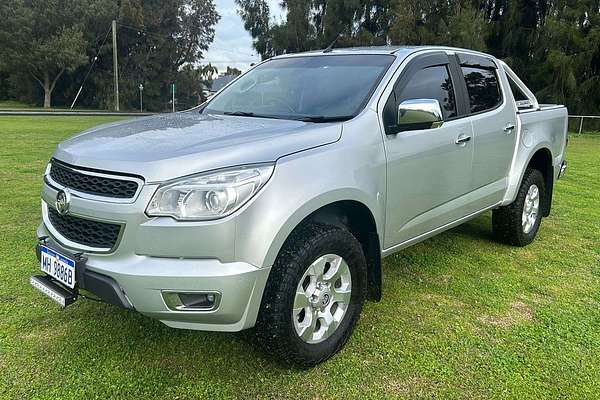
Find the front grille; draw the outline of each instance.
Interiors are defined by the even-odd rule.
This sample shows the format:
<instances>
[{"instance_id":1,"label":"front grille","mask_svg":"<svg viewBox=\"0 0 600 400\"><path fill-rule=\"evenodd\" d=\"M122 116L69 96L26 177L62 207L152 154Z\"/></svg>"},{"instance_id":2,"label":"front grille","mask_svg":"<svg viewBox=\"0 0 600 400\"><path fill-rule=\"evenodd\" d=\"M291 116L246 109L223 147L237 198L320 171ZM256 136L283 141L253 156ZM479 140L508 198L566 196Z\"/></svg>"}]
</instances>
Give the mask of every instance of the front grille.
<instances>
[{"instance_id":1,"label":"front grille","mask_svg":"<svg viewBox=\"0 0 600 400\"><path fill-rule=\"evenodd\" d=\"M94 195L123 199L135 197L138 187L138 183L134 181L121 179L111 178L87 174L70 168L60 163L53 160L50 171L50 177L56 182L66 187L82 192Z\"/></svg>"},{"instance_id":2,"label":"front grille","mask_svg":"<svg viewBox=\"0 0 600 400\"><path fill-rule=\"evenodd\" d=\"M90 220L68 215L61 215L53 208L48 206L48 218L54 229L64 237L73 242L90 247L97 248L113 248L116 244L120 232L121 226L117 224L108 223Z\"/></svg>"}]
</instances>

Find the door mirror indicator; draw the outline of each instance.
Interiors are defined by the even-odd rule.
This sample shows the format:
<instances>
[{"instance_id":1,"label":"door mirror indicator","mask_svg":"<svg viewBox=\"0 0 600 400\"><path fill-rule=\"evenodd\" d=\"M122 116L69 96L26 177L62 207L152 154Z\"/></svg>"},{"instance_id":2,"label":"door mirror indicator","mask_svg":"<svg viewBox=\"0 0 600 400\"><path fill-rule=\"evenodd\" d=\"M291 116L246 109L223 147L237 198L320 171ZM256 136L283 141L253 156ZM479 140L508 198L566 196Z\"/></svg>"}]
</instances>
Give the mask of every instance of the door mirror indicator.
<instances>
[{"instance_id":1,"label":"door mirror indicator","mask_svg":"<svg viewBox=\"0 0 600 400\"><path fill-rule=\"evenodd\" d=\"M441 108L438 100L432 99L411 99L402 101L398 107L397 126L400 131L413 130L428 129L440 127L443 122L443 117Z\"/></svg>"}]
</instances>

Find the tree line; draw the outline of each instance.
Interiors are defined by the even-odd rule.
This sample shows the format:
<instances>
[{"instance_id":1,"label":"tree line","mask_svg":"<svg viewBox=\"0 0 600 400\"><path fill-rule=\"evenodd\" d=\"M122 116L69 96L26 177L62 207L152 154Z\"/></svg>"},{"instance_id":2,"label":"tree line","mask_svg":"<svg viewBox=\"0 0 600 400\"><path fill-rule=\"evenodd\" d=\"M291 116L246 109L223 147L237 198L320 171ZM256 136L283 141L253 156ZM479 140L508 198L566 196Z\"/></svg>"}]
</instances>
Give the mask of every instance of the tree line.
<instances>
[{"instance_id":1,"label":"tree line","mask_svg":"<svg viewBox=\"0 0 600 400\"><path fill-rule=\"evenodd\" d=\"M139 109L140 83L143 87L144 109L155 111L170 109L170 85L175 82L177 93L177 107L181 109L195 105L202 100L202 88L200 82L208 80L217 72L213 65L195 66L214 39L214 28L220 17L212 0L12 0L0 2L0 98L14 98L35 104L43 97L43 104L48 107L54 104L70 106L83 82L85 83L77 102L78 107L109 109L113 108L113 65L111 33L111 21L117 19L120 100L122 109Z\"/></svg>"},{"instance_id":2,"label":"tree line","mask_svg":"<svg viewBox=\"0 0 600 400\"><path fill-rule=\"evenodd\" d=\"M523 78L542 102L556 102L568 105L571 113L600 114L600 0L280 0L285 19L273 19L267 0L235 0L245 28L253 38L253 46L263 59L280 54L324 48L338 37L337 46L403 44L414 45L425 44L458 46L488 52L504 60ZM197 105L203 98L201 82L210 80L218 71L211 65L198 66L214 37L214 28L220 18L212 0L13 0L0 3L0 98L15 98L29 102L69 106L85 81L77 103L79 107L110 109L113 105L111 22L115 18L118 23L117 49L119 61L121 108L138 109L140 83L143 87L144 109L154 111L170 109L170 86L175 82L179 109Z\"/></svg>"},{"instance_id":3,"label":"tree line","mask_svg":"<svg viewBox=\"0 0 600 400\"><path fill-rule=\"evenodd\" d=\"M337 47L396 44L418 45L425 44L463 47L487 52L507 62L533 90L540 101L566 104L572 114L583 113L600 114L600 0L354 0L281 0L286 19L273 20L267 0L236 0L245 28L252 35L254 48L264 58L280 54L324 48L337 38Z\"/></svg>"}]
</instances>

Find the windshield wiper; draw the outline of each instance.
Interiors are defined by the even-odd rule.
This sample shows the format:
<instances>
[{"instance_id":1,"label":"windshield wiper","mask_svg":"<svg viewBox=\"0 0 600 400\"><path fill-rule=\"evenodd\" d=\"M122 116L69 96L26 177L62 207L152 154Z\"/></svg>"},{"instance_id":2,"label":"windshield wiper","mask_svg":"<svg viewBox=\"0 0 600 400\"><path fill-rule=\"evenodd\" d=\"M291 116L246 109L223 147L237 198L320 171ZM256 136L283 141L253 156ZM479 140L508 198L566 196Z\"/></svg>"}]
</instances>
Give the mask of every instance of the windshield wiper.
<instances>
[{"instance_id":1,"label":"windshield wiper","mask_svg":"<svg viewBox=\"0 0 600 400\"><path fill-rule=\"evenodd\" d=\"M261 118L283 119L287 119L301 121L306 122L321 123L330 122L345 121L355 117L351 115L335 116L295 116L291 115L287 116L267 115L256 114L252 112L240 111L226 111L222 113L225 115L250 117Z\"/></svg>"},{"instance_id":2,"label":"windshield wiper","mask_svg":"<svg viewBox=\"0 0 600 400\"><path fill-rule=\"evenodd\" d=\"M259 116L252 112L238 111L226 111L222 113L225 115L238 116L256 117L260 117Z\"/></svg>"},{"instance_id":3,"label":"windshield wiper","mask_svg":"<svg viewBox=\"0 0 600 400\"><path fill-rule=\"evenodd\" d=\"M353 118L353 116L351 115L345 115L341 116L303 116L295 119L300 120L298 121L308 122L321 123L330 122L345 121Z\"/></svg>"},{"instance_id":4,"label":"windshield wiper","mask_svg":"<svg viewBox=\"0 0 600 400\"><path fill-rule=\"evenodd\" d=\"M285 119L284 117L273 115L269 115L257 114L252 112L240 111L227 111L223 112L224 115L235 116L253 117L256 118L279 119Z\"/></svg>"}]
</instances>

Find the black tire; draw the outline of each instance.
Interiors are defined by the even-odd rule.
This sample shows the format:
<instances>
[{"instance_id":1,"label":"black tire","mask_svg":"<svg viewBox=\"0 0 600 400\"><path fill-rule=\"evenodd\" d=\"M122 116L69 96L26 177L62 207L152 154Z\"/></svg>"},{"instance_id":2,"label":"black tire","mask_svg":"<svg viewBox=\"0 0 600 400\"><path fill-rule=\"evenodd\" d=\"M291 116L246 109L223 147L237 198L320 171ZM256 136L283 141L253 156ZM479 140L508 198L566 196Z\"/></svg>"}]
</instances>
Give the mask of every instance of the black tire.
<instances>
[{"instance_id":1,"label":"black tire","mask_svg":"<svg viewBox=\"0 0 600 400\"><path fill-rule=\"evenodd\" d=\"M545 202L545 187L543 175L539 170L528 168L525 173L516 198L514 202L506 206L501 207L493 211L492 216L492 229L494 237L500 242L519 247L526 246L534 240L539 229L543 213L542 209ZM532 228L527 232L524 231L522 223L522 216L525 205L525 201L529 188L533 185L537 185L539 192L539 211Z\"/></svg>"},{"instance_id":2,"label":"black tire","mask_svg":"<svg viewBox=\"0 0 600 400\"><path fill-rule=\"evenodd\" d=\"M326 360L340 350L349 338L360 315L367 291L367 264L360 243L348 230L332 225L307 223L294 230L279 253L271 272L264 293L256 326L255 335L260 345L268 354L273 355L285 363L303 368L308 368ZM302 340L296 332L292 318L292 311L294 299L299 282L310 265L321 256L332 253L341 256L349 267L352 284L350 303L336 330L326 339L319 343L310 344Z\"/></svg>"}]
</instances>

